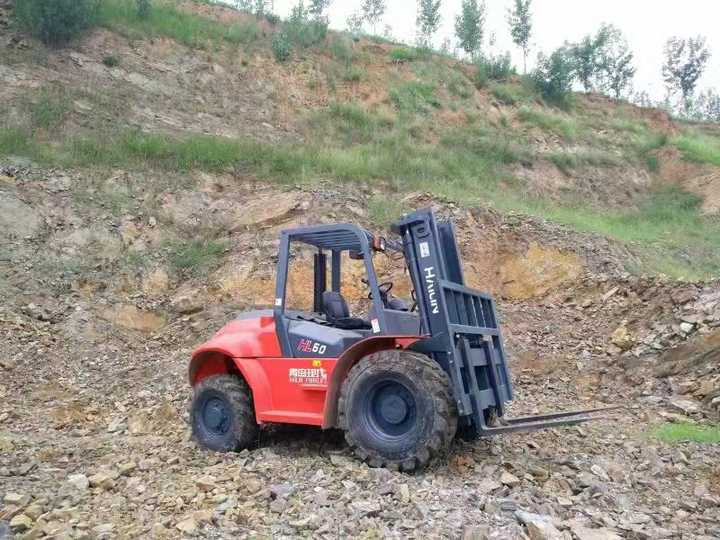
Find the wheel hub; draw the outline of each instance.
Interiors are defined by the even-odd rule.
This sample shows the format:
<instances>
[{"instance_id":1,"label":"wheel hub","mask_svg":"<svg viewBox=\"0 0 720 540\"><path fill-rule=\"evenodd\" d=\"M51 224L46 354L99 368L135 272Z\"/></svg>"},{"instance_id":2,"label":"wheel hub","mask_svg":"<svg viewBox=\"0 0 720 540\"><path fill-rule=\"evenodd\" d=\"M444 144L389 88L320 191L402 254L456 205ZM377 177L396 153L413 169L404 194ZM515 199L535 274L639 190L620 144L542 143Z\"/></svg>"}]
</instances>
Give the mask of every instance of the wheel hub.
<instances>
[{"instance_id":1,"label":"wheel hub","mask_svg":"<svg viewBox=\"0 0 720 540\"><path fill-rule=\"evenodd\" d=\"M208 429L218 434L226 433L229 427L230 419L229 411L227 406L221 399L215 398L210 398L205 404L203 411L203 420Z\"/></svg>"},{"instance_id":2,"label":"wheel hub","mask_svg":"<svg viewBox=\"0 0 720 540\"><path fill-rule=\"evenodd\" d=\"M383 396L380 406L380 413L387 422L393 424L399 424L407 417L408 407L404 400L400 397L396 395Z\"/></svg>"},{"instance_id":3,"label":"wheel hub","mask_svg":"<svg viewBox=\"0 0 720 540\"><path fill-rule=\"evenodd\" d=\"M396 381L382 381L374 386L369 393L366 403L366 415L373 430L381 437L400 437L412 430L416 421L416 405L414 397L404 385Z\"/></svg>"}]
</instances>

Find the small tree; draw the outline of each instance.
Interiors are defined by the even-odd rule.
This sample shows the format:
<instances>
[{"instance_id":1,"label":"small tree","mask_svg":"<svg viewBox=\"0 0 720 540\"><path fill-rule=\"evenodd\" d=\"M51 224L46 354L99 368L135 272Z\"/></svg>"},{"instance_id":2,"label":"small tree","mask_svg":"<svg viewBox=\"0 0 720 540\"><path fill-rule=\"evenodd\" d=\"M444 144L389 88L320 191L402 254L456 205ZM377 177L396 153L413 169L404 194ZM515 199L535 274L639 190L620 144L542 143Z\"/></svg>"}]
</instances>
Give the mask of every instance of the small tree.
<instances>
[{"instance_id":1,"label":"small tree","mask_svg":"<svg viewBox=\"0 0 720 540\"><path fill-rule=\"evenodd\" d=\"M57 46L65 44L95 23L99 4L98 0L16 0L15 9L15 15L21 26L48 45Z\"/></svg>"},{"instance_id":2,"label":"small tree","mask_svg":"<svg viewBox=\"0 0 720 540\"><path fill-rule=\"evenodd\" d=\"M136 0L138 16L142 19L146 19L149 17L151 10L151 0Z\"/></svg>"},{"instance_id":3,"label":"small tree","mask_svg":"<svg viewBox=\"0 0 720 540\"><path fill-rule=\"evenodd\" d=\"M456 17L455 26L455 32L461 48L474 59L479 56L482 48L482 41L484 32L485 16L485 2L478 3L478 0L462 0L461 14Z\"/></svg>"},{"instance_id":4,"label":"small tree","mask_svg":"<svg viewBox=\"0 0 720 540\"><path fill-rule=\"evenodd\" d=\"M418 9L416 23L418 34L418 38L421 45L430 48L433 36L437 31L441 21L440 8L441 4L441 0L418 0Z\"/></svg>"},{"instance_id":5,"label":"small tree","mask_svg":"<svg viewBox=\"0 0 720 540\"><path fill-rule=\"evenodd\" d=\"M630 86L637 70L633 65L634 55L630 49L627 41L621 31L612 25L606 25L601 30L605 37L605 46L600 50L601 78L600 86L610 92L616 99L620 99L624 93Z\"/></svg>"},{"instance_id":6,"label":"small tree","mask_svg":"<svg viewBox=\"0 0 720 540\"><path fill-rule=\"evenodd\" d=\"M532 21L531 6L532 0L514 0L513 7L508 10L508 22L512 39L514 44L521 48L523 55L523 72L527 74L527 60L530 50L530 40L532 32Z\"/></svg>"},{"instance_id":7,"label":"small tree","mask_svg":"<svg viewBox=\"0 0 720 540\"><path fill-rule=\"evenodd\" d=\"M571 89L576 76L574 59L571 47L567 44L554 51L549 57L541 53L538 55L537 66L533 74L533 80L537 88L545 99L560 104L564 104Z\"/></svg>"},{"instance_id":8,"label":"small tree","mask_svg":"<svg viewBox=\"0 0 720 540\"><path fill-rule=\"evenodd\" d=\"M607 26L603 25L595 35L587 35L579 42L570 46L569 52L573 59L576 75L586 92L598 90L602 83L602 78L604 51L609 41L609 35L607 31Z\"/></svg>"},{"instance_id":9,"label":"small tree","mask_svg":"<svg viewBox=\"0 0 720 540\"><path fill-rule=\"evenodd\" d=\"M347 17L346 22L347 31L355 38L357 38L362 34L363 28L362 30L364 19L362 13L357 11Z\"/></svg>"},{"instance_id":10,"label":"small tree","mask_svg":"<svg viewBox=\"0 0 720 540\"><path fill-rule=\"evenodd\" d=\"M720 95L713 89L708 89L700 94L694 102L693 113L693 117L699 120L714 122L720 122Z\"/></svg>"},{"instance_id":11,"label":"small tree","mask_svg":"<svg viewBox=\"0 0 720 540\"><path fill-rule=\"evenodd\" d=\"M308 10L311 15L317 19L323 17L325 11L329 6L331 4L331 0L311 0L309 5Z\"/></svg>"},{"instance_id":12,"label":"small tree","mask_svg":"<svg viewBox=\"0 0 720 540\"><path fill-rule=\"evenodd\" d=\"M386 11L386 4L385 0L363 0L361 7L362 17L373 27L373 34L376 34L376 28Z\"/></svg>"},{"instance_id":13,"label":"small tree","mask_svg":"<svg viewBox=\"0 0 720 540\"><path fill-rule=\"evenodd\" d=\"M651 108L655 106L655 103L650 96L650 95L646 90L642 90L631 95L629 99L630 102L640 107L647 108Z\"/></svg>"},{"instance_id":14,"label":"small tree","mask_svg":"<svg viewBox=\"0 0 720 540\"><path fill-rule=\"evenodd\" d=\"M692 99L698 80L703 74L710 56L710 52L706 45L706 39L701 36L694 38L684 39L676 37L670 38L666 43L664 51L665 57L665 62L662 68L663 79L667 87L669 95L681 94L684 111L688 115L692 105Z\"/></svg>"}]
</instances>

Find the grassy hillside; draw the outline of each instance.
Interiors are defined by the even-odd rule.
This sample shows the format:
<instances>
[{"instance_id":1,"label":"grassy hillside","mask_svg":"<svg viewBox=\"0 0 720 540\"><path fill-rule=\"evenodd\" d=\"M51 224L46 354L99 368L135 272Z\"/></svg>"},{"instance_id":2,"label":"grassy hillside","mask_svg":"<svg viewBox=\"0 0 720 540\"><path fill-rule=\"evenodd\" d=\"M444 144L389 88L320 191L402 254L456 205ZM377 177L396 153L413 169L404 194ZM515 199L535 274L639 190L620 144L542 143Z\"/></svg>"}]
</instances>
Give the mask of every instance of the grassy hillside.
<instances>
[{"instance_id":1,"label":"grassy hillside","mask_svg":"<svg viewBox=\"0 0 720 540\"><path fill-rule=\"evenodd\" d=\"M563 109L544 103L527 79L512 75L495 81L478 76L474 67L438 54L366 38L356 41L344 34L312 35L313 29L298 26L290 60L277 63L272 46L281 26L224 8L191 2L157 2L149 18L140 20L131 0L105 0L96 24L114 37L93 38L93 34L56 53L33 41L27 49L3 48L0 63L27 73L37 68L39 82L26 92L11 93L1 106L0 157L21 156L44 166L88 170L166 171L188 176L192 171L229 172L284 185L340 182L368 186L383 193L372 200L370 214L383 224L403 209L402 196L418 190L463 205L491 205L503 211L527 213L630 244L644 262L630 271L666 273L675 277L700 278L720 275L720 226L717 215L706 211L708 194L720 193L720 131L708 126L676 125L664 114L595 96L575 95ZM140 122L128 115L132 105L146 99L157 69L176 70L179 78L204 61L224 83L183 87L186 93L155 97L142 105L157 113ZM268 88L265 97L252 107L269 107L272 127L287 135L262 136L263 122L250 121L242 112L224 113L235 99L250 99L235 86L249 80ZM74 49L81 51L98 79L93 86L64 72ZM213 124L203 124L204 103L223 93ZM228 136L220 124L243 126L243 136ZM701 190L690 180L707 177L716 191ZM182 120L163 124L153 118L184 113ZM121 52L106 45L114 40L122 40ZM136 77L140 56L147 71Z\"/></svg>"}]
</instances>

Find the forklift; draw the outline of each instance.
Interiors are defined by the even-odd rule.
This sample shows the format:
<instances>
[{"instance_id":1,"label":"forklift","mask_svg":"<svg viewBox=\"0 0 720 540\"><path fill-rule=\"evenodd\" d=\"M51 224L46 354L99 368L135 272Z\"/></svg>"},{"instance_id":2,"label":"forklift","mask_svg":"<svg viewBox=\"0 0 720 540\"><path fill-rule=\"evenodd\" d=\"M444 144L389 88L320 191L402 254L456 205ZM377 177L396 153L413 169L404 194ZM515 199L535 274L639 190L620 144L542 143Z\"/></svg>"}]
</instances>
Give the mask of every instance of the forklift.
<instances>
[{"instance_id":1,"label":"forklift","mask_svg":"<svg viewBox=\"0 0 720 540\"><path fill-rule=\"evenodd\" d=\"M407 471L419 469L446 452L456 435L467 439L577 424L597 418L594 414L607 408L516 418L506 418L507 405L513 398L513 389L494 301L490 296L466 287L452 222L440 222L429 208L404 215L391 229L397 239L382 238L352 224L307 226L281 231L274 308L242 313L194 351L189 367L189 381L194 390L190 418L194 437L202 446L219 452L237 451L254 445L263 424L282 423L341 429L356 456L371 466ZM313 250L313 310L286 308L287 284L291 254L298 245ZM412 306L392 294L393 282L379 282L372 259L379 253L393 254L403 259L412 284ZM370 306L366 317L352 314L342 292L343 260L362 261Z\"/></svg>"}]
</instances>

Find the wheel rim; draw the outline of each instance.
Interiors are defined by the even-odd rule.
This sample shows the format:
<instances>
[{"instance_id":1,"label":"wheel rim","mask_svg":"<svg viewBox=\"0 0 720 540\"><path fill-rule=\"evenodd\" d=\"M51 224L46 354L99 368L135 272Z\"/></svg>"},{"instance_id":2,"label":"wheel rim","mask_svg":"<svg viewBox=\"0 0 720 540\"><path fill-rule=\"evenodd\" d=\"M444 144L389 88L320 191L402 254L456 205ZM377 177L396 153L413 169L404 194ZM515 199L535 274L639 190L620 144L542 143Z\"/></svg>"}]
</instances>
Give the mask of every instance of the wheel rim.
<instances>
[{"instance_id":1,"label":"wheel rim","mask_svg":"<svg viewBox=\"0 0 720 540\"><path fill-rule=\"evenodd\" d=\"M225 401L217 397L213 397L206 400L202 408L202 417L203 423L209 432L216 435L223 435L227 433L230 427L231 421L230 408Z\"/></svg>"},{"instance_id":2,"label":"wheel rim","mask_svg":"<svg viewBox=\"0 0 720 540\"><path fill-rule=\"evenodd\" d=\"M411 392L402 384L396 381L385 381L375 385L369 392L364 412L371 430L375 432L376 436L387 439L392 439L401 437L414 429L417 413L415 400Z\"/></svg>"}]
</instances>

